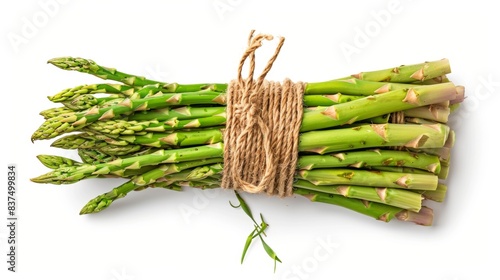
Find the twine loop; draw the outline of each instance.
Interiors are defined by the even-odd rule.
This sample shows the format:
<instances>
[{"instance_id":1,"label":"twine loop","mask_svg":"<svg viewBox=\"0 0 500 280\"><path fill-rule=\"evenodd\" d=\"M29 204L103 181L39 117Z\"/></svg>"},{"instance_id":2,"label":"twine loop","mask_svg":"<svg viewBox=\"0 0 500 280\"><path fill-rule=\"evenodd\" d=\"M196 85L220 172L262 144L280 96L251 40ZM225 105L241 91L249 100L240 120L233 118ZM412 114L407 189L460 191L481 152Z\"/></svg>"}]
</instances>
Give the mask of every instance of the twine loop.
<instances>
[{"instance_id":1,"label":"twine loop","mask_svg":"<svg viewBox=\"0 0 500 280\"><path fill-rule=\"evenodd\" d=\"M227 93L227 114L226 129L224 135L224 170L221 187L245 191L251 193L265 192L271 195L288 196L293 193L293 181L298 155L298 141L303 109L302 102L305 83L294 83L287 79L281 83L264 80L266 76L271 69L284 43L284 38L280 37L275 51L258 77L254 80L255 68L255 51L262 46L263 40L272 40L273 36L265 34L254 35L252 30L248 40L248 46L239 63L237 79L230 82ZM248 77L244 79L242 75L244 64L249 61L249 70Z\"/></svg>"}]
</instances>

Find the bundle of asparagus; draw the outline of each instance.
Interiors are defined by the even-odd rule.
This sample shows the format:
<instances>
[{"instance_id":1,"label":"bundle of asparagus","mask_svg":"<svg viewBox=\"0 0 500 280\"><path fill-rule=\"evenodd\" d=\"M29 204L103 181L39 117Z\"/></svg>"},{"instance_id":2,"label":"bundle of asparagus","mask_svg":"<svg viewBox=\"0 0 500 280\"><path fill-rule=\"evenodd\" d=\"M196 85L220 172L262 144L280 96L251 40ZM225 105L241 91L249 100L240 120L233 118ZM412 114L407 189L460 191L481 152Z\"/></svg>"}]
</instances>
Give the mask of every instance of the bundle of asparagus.
<instances>
[{"instance_id":1,"label":"bundle of asparagus","mask_svg":"<svg viewBox=\"0 0 500 280\"><path fill-rule=\"evenodd\" d=\"M423 205L424 200L443 201L448 187L443 183L448 174L451 149L454 143L454 133L446 123L451 112L456 109L464 98L464 88L449 81L446 75L450 73L449 61L442 60L361 73L329 81L306 84L303 97L304 111L300 129L299 156L293 192L312 201L338 205L386 222L396 219L424 225L432 225L433 210ZM38 183L69 184L88 178L113 177L128 178L127 182L89 201L79 214L96 213L110 206L112 202L134 191L156 188L175 190L190 187L205 189L219 187L223 168L223 139L226 117L226 84L213 83L188 85L156 81L98 65L94 61L81 58L62 57L49 60L50 64L65 70L72 70L94 75L102 79L120 82L86 85L66 89L48 98L53 102L64 105L40 112L46 120L33 135L32 140L51 139L70 132L52 143L53 147L77 150L82 162L58 156L41 155L37 158L52 171L31 180Z\"/></svg>"}]
</instances>

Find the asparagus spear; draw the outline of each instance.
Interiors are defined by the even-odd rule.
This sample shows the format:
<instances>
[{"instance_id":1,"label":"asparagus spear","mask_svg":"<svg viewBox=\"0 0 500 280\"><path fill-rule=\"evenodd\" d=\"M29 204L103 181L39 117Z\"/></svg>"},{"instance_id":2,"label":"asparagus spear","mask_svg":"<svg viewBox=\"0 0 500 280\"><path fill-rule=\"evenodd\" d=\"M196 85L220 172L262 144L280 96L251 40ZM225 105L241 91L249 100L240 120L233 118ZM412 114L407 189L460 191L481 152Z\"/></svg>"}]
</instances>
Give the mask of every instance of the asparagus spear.
<instances>
[{"instance_id":1,"label":"asparagus spear","mask_svg":"<svg viewBox=\"0 0 500 280\"><path fill-rule=\"evenodd\" d=\"M410 167L425 170L437 174L440 172L440 162L437 156L404 151L386 150L377 149L373 150L365 150L349 152L342 152L325 155L305 155L298 158L298 169L310 170L320 168L336 168L340 167L363 168L370 168L374 166L387 166Z\"/></svg>"},{"instance_id":2,"label":"asparagus spear","mask_svg":"<svg viewBox=\"0 0 500 280\"><path fill-rule=\"evenodd\" d=\"M101 152L96 149L78 149L78 154L83 162L87 164L93 165L103 163L110 162L117 159L117 157L105 154Z\"/></svg>"},{"instance_id":3,"label":"asparagus spear","mask_svg":"<svg viewBox=\"0 0 500 280\"><path fill-rule=\"evenodd\" d=\"M214 116L222 114L226 112L226 108L221 106L206 107L202 107L182 106L184 107L171 108L169 107L153 110L136 112L128 117L128 120L143 121L150 121L155 120L160 121L177 120L181 120L194 119Z\"/></svg>"},{"instance_id":4,"label":"asparagus spear","mask_svg":"<svg viewBox=\"0 0 500 280\"><path fill-rule=\"evenodd\" d=\"M447 187L445 184L439 183L437 188L435 189L437 190L412 190L415 192L419 193L426 199L427 199L438 202L443 202L445 198L447 191Z\"/></svg>"},{"instance_id":5,"label":"asparagus spear","mask_svg":"<svg viewBox=\"0 0 500 280\"><path fill-rule=\"evenodd\" d=\"M45 120L70 113L73 113L74 111L66 107L55 107L57 108L52 108L44 110L41 113L40 111L40 115L44 117Z\"/></svg>"},{"instance_id":6,"label":"asparagus spear","mask_svg":"<svg viewBox=\"0 0 500 280\"><path fill-rule=\"evenodd\" d=\"M366 72L361 72L357 74L353 74L352 77L359 79L373 81L382 81L398 83L403 83L420 82L442 76L451 73L451 71L448 59L441 59L441 60L409 65L403 65L398 67L381 70Z\"/></svg>"},{"instance_id":7,"label":"asparagus spear","mask_svg":"<svg viewBox=\"0 0 500 280\"><path fill-rule=\"evenodd\" d=\"M382 94L369 96L346 103L339 104L304 113L301 131L307 131L328 128L346 124L351 124L358 121L389 113L423 106L450 100L454 99L457 94L456 87L451 83L438 84L427 86L419 86L407 89L396 90Z\"/></svg>"},{"instance_id":8,"label":"asparagus spear","mask_svg":"<svg viewBox=\"0 0 500 280\"><path fill-rule=\"evenodd\" d=\"M422 207L419 213L384 204L358 199L351 198L335 195L328 195L320 192L302 189L294 189L294 193L304 196L313 202L319 202L337 205L374 218L381 221L388 222L395 218L404 221L413 222L421 225L432 226L433 216L432 208Z\"/></svg>"},{"instance_id":9,"label":"asparagus spear","mask_svg":"<svg viewBox=\"0 0 500 280\"><path fill-rule=\"evenodd\" d=\"M148 79L144 77L129 74L118 71L116 69L98 65L92 60L81 58L61 57L51 59L47 62L61 69L77 71L94 75L102 79L118 81L130 86L144 86L154 84L161 84L163 92L192 92L207 89L222 92L226 90L226 84L202 84L182 85L175 83L165 83Z\"/></svg>"},{"instance_id":10,"label":"asparagus spear","mask_svg":"<svg viewBox=\"0 0 500 280\"><path fill-rule=\"evenodd\" d=\"M207 160L191 161L182 163L161 165L148 172L137 176L125 183L104 194L98 196L87 203L80 212L80 214L86 214L99 212L106 208L117 199L122 198L131 191L139 187L145 186L154 183L159 178L180 172L186 169L198 166L205 166L205 168L197 168L191 171L187 177L188 178L197 178L201 179L211 175L216 170L220 169L220 166L206 167L205 165L222 161L216 158Z\"/></svg>"},{"instance_id":11,"label":"asparagus spear","mask_svg":"<svg viewBox=\"0 0 500 280\"><path fill-rule=\"evenodd\" d=\"M420 174L378 171L361 170L349 169L342 169L325 169L303 170L297 172L297 178L306 180L316 185L351 185L377 187L383 187L420 190L436 190L438 183L438 178L436 175L428 174Z\"/></svg>"},{"instance_id":12,"label":"asparagus spear","mask_svg":"<svg viewBox=\"0 0 500 280\"><path fill-rule=\"evenodd\" d=\"M421 209L422 195L415 192L405 190L390 188L378 188L349 185L326 185L318 186L303 180L298 180L294 183L294 187L328 194L341 195L345 197L361 199L374 202L390 205L415 212L417 212Z\"/></svg>"},{"instance_id":13,"label":"asparagus spear","mask_svg":"<svg viewBox=\"0 0 500 280\"><path fill-rule=\"evenodd\" d=\"M358 125L352 127L337 129L312 131L300 134L299 150L321 154L365 148L380 147L402 146L417 149L443 147L447 139L449 131L449 127L442 124L426 125L400 124L374 124L370 125Z\"/></svg>"},{"instance_id":14,"label":"asparagus spear","mask_svg":"<svg viewBox=\"0 0 500 280\"><path fill-rule=\"evenodd\" d=\"M216 144L208 145L197 147L172 150L159 150L153 153L139 156L121 159L117 159L110 162L93 165L84 165L76 167L70 167L60 168L53 171L32 179L31 180L38 183L43 183L64 184L73 183L85 178L90 178L108 174L120 176L125 170L132 169L139 169L144 166L155 165L166 163L175 163L195 160L215 158L221 158L223 154L223 146L221 142Z\"/></svg>"},{"instance_id":15,"label":"asparagus spear","mask_svg":"<svg viewBox=\"0 0 500 280\"><path fill-rule=\"evenodd\" d=\"M403 111L406 118L407 117L412 117L425 119L442 123L446 123L450 114L450 108L438 105L431 104L430 106L419 107Z\"/></svg>"},{"instance_id":16,"label":"asparagus spear","mask_svg":"<svg viewBox=\"0 0 500 280\"><path fill-rule=\"evenodd\" d=\"M185 129L209 127L219 126L225 124L226 120L225 115L217 115L215 116L186 120L177 120L175 119L163 122L154 120L148 121L129 121L120 119L116 120L99 121L92 123L87 126L89 130L105 134L118 135L118 134L129 135L142 134L146 132L160 132L171 131L175 129Z\"/></svg>"},{"instance_id":17,"label":"asparagus spear","mask_svg":"<svg viewBox=\"0 0 500 280\"><path fill-rule=\"evenodd\" d=\"M32 140L50 139L67 132L71 132L84 127L89 124L98 120L103 120L112 119L123 114L129 114L135 111L141 111L151 109L160 108L171 105L209 104L217 104L224 103L225 96L215 92L205 92L201 93L186 93L166 94L140 99L125 99L122 103L112 106L104 108L95 107L85 112L64 115L46 120L32 136Z\"/></svg>"},{"instance_id":18,"label":"asparagus spear","mask_svg":"<svg viewBox=\"0 0 500 280\"><path fill-rule=\"evenodd\" d=\"M151 132L141 135L120 135L115 139L123 140L129 143L134 144L162 148L174 146L177 147L191 146L217 143L222 141L223 135L223 129L217 128L211 128L209 129L199 129L188 131L177 130L172 132L162 133L151 133Z\"/></svg>"},{"instance_id":19,"label":"asparagus spear","mask_svg":"<svg viewBox=\"0 0 500 280\"><path fill-rule=\"evenodd\" d=\"M223 92L227 89L227 84L209 84L181 85L174 83L169 84L151 80L139 76L123 73L115 69L101 66L90 60L82 58L62 57L49 60L48 62L64 70L72 70L91 74L103 79L115 80L131 86L142 86L154 84L160 84L164 88L163 92L189 92L207 89ZM434 61L417 64L402 66L376 71L361 72L339 80L349 79L353 77L360 80L381 82L404 83L419 82L440 77L451 72L448 59L443 59L438 61ZM316 88L325 89L332 88L335 81L328 81L330 82L310 83L307 86L312 88L312 93ZM310 92L307 88L305 92ZM339 92L338 90L332 93Z\"/></svg>"},{"instance_id":20,"label":"asparagus spear","mask_svg":"<svg viewBox=\"0 0 500 280\"><path fill-rule=\"evenodd\" d=\"M346 78L328 81L324 82L308 83L304 91L304 96L322 94L333 94L338 93L359 96L366 96L384 93L391 91L404 89L416 86L412 84L395 83L380 81L363 80L358 78L350 77Z\"/></svg>"},{"instance_id":21,"label":"asparagus spear","mask_svg":"<svg viewBox=\"0 0 500 280\"><path fill-rule=\"evenodd\" d=\"M52 96L49 96L48 99L53 102L62 102L74 99L74 98L82 95L86 95L102 93L107 93L120 94L126 96L132 95L136 91L135 87L126 85L118 84L93 84L89 85L82 85L71 88L65 89Z\"/></svg>"},{"instance_id":22,"label":"asparagus spear","mask_svg":"<svg viewBox=\"0 0 500 280\"><path fill-rule=\"evenodd\" d=\"M106 153L99 149L78 149L78 153L80 157L84 163L93 165L97 164L106 163L123 158L127 158L140 156L149 154L157 151L159 149L144 147L143 146L140 150L133 152L118 156L116 155L111 155Z\"/></svg>"},{"instance_id":23,"label":"asparagus spear","mask_svg":"<svg viewBox=\"0 0 500 280\"><path fill-rule=\"evenodd\" d=\"M51 169L55 169L68 166L78 166L83 164L81 163L71 159L59 156L51 155L38 155L37 157L42 164L47 167Z\"/></svg>"},{"instance_id":24,"label":"asparagus spear","mask_svg":"<svg viewBox=\"0 0 500 280\"><path fill-rule=\"evenodd\" d=\"M130 143L124 140L113 138L100 134L86 132L82 133L68 135L60 138L53 142L50 146L65 149L97 149L108 145L119 146L126 146L130 144Z\"/></svg>"},{"instance_id":25,"label":"asparagus spear","mask_svg":"<svg viewBox=\"0 0 500 280\"><path fill-rule=\"evenodd\" d=\"M95 97L92 95L81 95L66 101L62 102L64 106L74 111L85 110L90 108L98 104L99 100Z\"/></svg>"}]
</instances>

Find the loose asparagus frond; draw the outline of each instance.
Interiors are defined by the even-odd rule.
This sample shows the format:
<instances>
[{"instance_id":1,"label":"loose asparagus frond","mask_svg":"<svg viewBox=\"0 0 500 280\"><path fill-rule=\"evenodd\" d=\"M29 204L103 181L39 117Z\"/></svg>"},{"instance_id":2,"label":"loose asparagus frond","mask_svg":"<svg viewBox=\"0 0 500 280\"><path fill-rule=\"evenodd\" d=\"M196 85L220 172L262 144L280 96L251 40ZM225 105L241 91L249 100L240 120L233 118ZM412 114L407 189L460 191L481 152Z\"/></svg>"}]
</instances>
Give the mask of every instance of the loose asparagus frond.
<instances>
[{"instance_id":1,"label":"loose asparagus frond","mask_svg":"<svg viewBox=\"0 0 500 280\"><path fill-rule=\"evenodd\" d=\"M268 228L268 224L265 222L262 214L260 213L261 223L257 223L253 216L252 212L248 205L245 201L237 191L234 192L239 203L238 205L233 205L229 200L229 204L234 208L241 208L245 213L251 219L254 224L254 230L250 233L245 242L243 250L241 259L241 263L243 263L246 253L253 240L257 237L260 239L264 249L269 256L274 260L274 271L276 271L276 262L281 262L277 255L274 251L263 239L262 235L266 236L264 231Z\"/></svg>"}]
</instances>

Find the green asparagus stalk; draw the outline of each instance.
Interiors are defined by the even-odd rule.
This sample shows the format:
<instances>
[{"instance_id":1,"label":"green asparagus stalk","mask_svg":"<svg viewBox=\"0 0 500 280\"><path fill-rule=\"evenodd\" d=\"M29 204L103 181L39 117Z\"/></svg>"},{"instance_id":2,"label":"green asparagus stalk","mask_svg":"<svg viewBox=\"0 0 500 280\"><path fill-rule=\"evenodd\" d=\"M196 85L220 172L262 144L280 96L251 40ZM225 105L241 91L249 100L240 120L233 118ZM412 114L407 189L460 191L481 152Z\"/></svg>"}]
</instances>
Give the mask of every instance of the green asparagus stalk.
<instances>
[{"instance_id":1,"label":"green asparagus stalk","mask_svg":"<svg viewBox=\"0 0 500 280\"><path fill-rule=\"evenodd\" d=\"M445 162L449 162L451 155L451 150L454 145L455 141L455 134L453 130L450 130L446 141L443 146L444 147L428 148L422 149L422 151L432 155L435 155L439 157L440 161Z\"/></svg>"},{"instance_id":2,"label":"green asparagus stalk","mask_svg":"<svg viewBox=\"0 0 500 280\"><path fill-rule=\"evenodd\" d=\"M52 96L49 96L48 99L53 102L62 102L74 99L76 97L83 95L96 94L105 93L120 94L124 96L129 96L133 94L136 89L132 86L125 85L119 84L93 84L89 85L82 85L71 88L65 89Z\"/></svg>"},{"instance_id":3,"label":"green asparagus stalk","mask_svg":"<svg viewBox=\"0 0 500 280\"><path fill-rule=\"evenodd\" d=\"M70 166L81 166L83 163L67 158L58 156L48 155L40 155L36 157L40 160L40 162L49 168L54 169L62 168ZM129 177L139 174L141 174L155 168L154 167L150 166L149 166L136 170L127 170L122 176L126 178Z\"/></svg>"},{"instance_id":4,"label":"green asparagus stalk","mask_svg":"<svg viewBox=\"0 0 500 280\"><path fill-rule=\"evenodd\" d=\"M121 159L121 158L109 162L93 165L84 165L76 167L70 167L60 168L35 178L31 179L33 182L42 183L64 184L73 183L86 178L91 178L108 174L120 176L128 169L139 169L144 166L156 165L164 163L176 163L195 160L215 158L221 158L223 155L223 146L221 142L216 144L208 145L197 147L172 150L159 150L153 153L139 156Z\"/></svg>"},{"instance_id":5,"label":"green asparagus stalk","mask_svg":"<svg viewBox=\"0 0 500 280\"><path fill-rule=\"evenodd\" d=\"M439 183L437 188L435 189L437 190L424 190L426 191L418 190L413 190L414 192L419 193L426 199L438 202L443 202L445 198L447 191L447 187L445 184Z\"/></svg>"},{"instance_id":6,"label":"green asparagus stalk","mask_svg":"<svg viewBox=\"0 0 500 280\"><path fill-rule=\"evenodd\" d=\"M411 211L388 205L359 199L349 198L337 195L330 195L319 192L297 188L294 191L295 194L301 195L313 202L319 202L331 204L343 207L388 223L394 218L404 221L413 222L421 225L432 226L433 216L432 210L426 207L422 207L419 213L415 213Z\"/></svg>"},{"instance_id":7,"label":"green asparagus stalk","mask_svg":"<svg viewBox=\"0 0 500 280\"><path fill-rule=\"evenodd\" d=\"M438 178L436 175L428 174L420 174L378 171L361 170L349 169L342 169L325 169L303 170L297 172L297 178L306 180L316 185L351 185L377 187L383 187L409 189L424 190L436 190L438 183Z\"/></svg>"},{"instance_id":8,"label":"green asparagus stalk","mask_svg":"<svg viewBox=\"0 0 500 280\"><path fill-rule=\"evenodd\" d=\"M51 169L56 169L65 167L70 166L78 166L83 164L81 163L71 159L59 156L51 155L38 155L37 157L42 164L47 167Z\"/></svg>"},{"instance_id":9,"label":"green asparagus stalk","mask_svg":"<svg viewBox=\"0 0 500 280\"><path fill-rule=\"evenodd\" d=\"M45 120L70 113L73 113L74 111L66 107L58 107L54 108L51 108L40 112L40 115L44 117Z\"/></svg>"},{"instance_id":10,"label":"green asparagus stalk","mask_svg":"<svg viewBox=\"0 0 500 280\"><path fill-rule=\"evenodd\" d=\"M342 152L325 155L308 155L300 156L298 162L298 169L308 170L320 168L337 168L341 167L360 168L370 168L378 166L407 167L422 169L435 174L439 174L441 168L439 158L435 156L425 154L402 151L375 149L373 150L367 150L347 152Z\"/></svg>"},{"instance_id":11,"label":"green asparagus stalk","mask_svg":"<svg viewBox=\"0 0 500 280\"><path fill-rule=\"evenodd\" d=\"M441 59L441 60L422 63L421 64L403 65L398 67L381 70L366 72L362 72L352 75L352 77L363 80L374 81L381 81L397 83L405 83L420 82L442 76L451 73L451 71L448 59Z\"/></svg>"},{"instance_id":12,"label":"green asparagus stalk","mask_svg":"<svg viewBox=\"0 0 500 280\"><path fill-rule=\"evenodd\" d=\"M205 166L205 168L198 168L191 171L187 178L197 178L201 179L211 175L215 172L213 171L221 168L218 166L209 167L205 165L222 161L216 158L214 159L192 161L174 164L168 164L162 165L150 171L132 178L131 180L117 187L110 191L91 200L84 206L80 212L80 215L99 212L108 207L113 202L118 199L123 197L136 188L148 185L154 183L159 178L172 174L174 174L186 169L198 166Z\"/></svg>"},{"instance_id":13,"label":"green asparagus stalk","mask_svg":"<svg viewBox=\"0 0 500 280\"><path fill-rule=\"evenodd\" d=\"M382 94L369 96L346 103L334 105L317 110L304 113L301 131L308 131L334 127L341 125L354 123L354 122L390 113L428 105L454 99L457 94L456 87L451 83L446 83L427 86L417 86L412 88L393 91Z\"/></svg>"},{"instance_id":14,"label":"green asparagus stalk","mask_svg":"<svg viewBox=\"0 0 500 280\"><path fill-rule=\"evenodd\" d=\"M94 75L100 78L118 81L130 86L142 86L154 84L160 84L164 88L163 92L190 92L208 89L221 92L226 91L227 84L209 84L181 85L174 83L169 84L151 80L139 76L123 73L112 68L100 66L91 60L80 58L62 57L49 60L48 62L64 70L72 70L86 73ZM404 83L420 82L437 78L439 80L442 76L451 72L448 59L442 59L442 60L410 65L402 66L381 70L358 73L338 80L350 79L353 77L359 80L381 82ZM334 87L335 81L315 83L309 83L306 88L306 94L313 93L317 89L321 89L320 93L336 93L342 91L336 90L328 90Z\"/></svg>"},{"instance_id":15,"label":"green asparagus stalk","mask_svg":"<svg viewBox=\"0 0 500 280\"><path fill-rule=\"evenodd\" d=\"M154 182L166 182L169 184L173 184L178 182L187 181L197 181L209 178L209 176L212 180L220 182L221 174L223 170L222 159L211 159L210 162L218 164L200 166L191 169L183 170L179 172L160 176L156 177L153 176L149 177L148 184Z\"/></svg>"},{"instance_id":16,"label":"green asparagus stalk","mask_svg":"<svg viewBox=\"0 0 500 280\"><path fill-rule=\"evenodd\" d=\"M130 86L140 86L140 87L153 84L158 84L162 85L162 91L171 93L178 92L190 92L208 89L221 92L225 91L227 86L224 84L204 84L182 85L175 83L165 83L148 79L144 77L129 74L118 71L116 69L98 65L94 61L82 58L62 57L49 60L48 62L61 69L68 70L77 71L94 75L102 79L112 80L120 82Z\"/></svg>"},{"instance_id":17,"label":"green asparagus stalk","mask_svg":"<svg viewBox=\"0 0 500 280\"><path fill-rule=\"evenodd\" d=\"M145 149L149 149L149 148L138 145L114 146L116 145L108 145L98 149L99 151L112 156L125 156L134 153L139 152Z\"/></svg>"},{"instance_id":18,"label":"green asparagus stalk","mask_svg":"<svg viewBox=\"0 0 500 280\"><path fill-rule=\"evenodd\" d=\"M154 120L161 121L165 121L194 119L221 115L226 112L226 107L221 106L209 107L201 107L185 106L183 107L171 108L169 107L153 110L137 112L127 117L128 120L143 121L150 121ZM449 114L449 108L439 106L431 105L403 111L406 117L423 117L427 119L445 123ZM305 96L305 106L327 106L342 103L349 102L353 100L361 98L357 96L349 96L338 94L333 95L313 95ZM387 123L389 114L375 117L368 120L371 123ZM316 107L313 108L309 107L304 109L307 111L312 111L320 109ZM315 105L310 105L314 103Z\"/></svg>"},{"instance_id":19,"label":"green asparagus stalk","mask_svg":"<svg viewBox=\"0 0 500 280\"><path fill-rule=\"evenodd\" d=\"M212 189L219 188L221 183L220 180L215 180L211 177L207 177L207 178L199 180L193 181L192 180L188 181L181 181L175 182L171 185L177 186L181 188L187 188L185 187L192 188L196 188L204 190L205 189ZM165 183L169 184L171 182L157 182L160 183Z\"/></svg>"},{"instance_id":20,"label":"green asparagus stalk","mask_svg":"<svg viewBox=\"0 0 500 280\"><path fill-rule=\"evenodd\" d=\"M92 95L81 95L66 101L62 102L64 106L74 111L85 110L90 108L98 104L99 102L97 98Z\"/></svg>"},{"instance_id":21,"label":"green asparagus stalk","mask_svg":"<svg viewBox=\"0 0 500 280\"><path fill-rule=\"evenodd\" d=\"M117 159L117 157L115 156L108 155L101 152L96 149L78 149L78 154L83 162L86 164L93 165L110 162Z\"/></svg>"},{"instance_id":22,"label":"green asparagus stalk","mask_svg":"<svg viewBox=\"0 0 500 280\"><path fill-rule=\"evenodd\" d=\"M362 98L362 96L350 95L343 94L339 93L335 94L325 95L304 95L303 100L304 107L305 106L329 106L337 104L345 103Z\"/></svg>"},{"instance_id":23,"label":"green asparagus stalk","mask_svg":"<svg viewBox=\"0 0 500 280\"><path fill-rule=\"evenodd\" d=\"M334 94L338 93L357 96L367 96L380 94L396 90L404 89L416 86L412 84L400 83L395 83L380 81L363 80L358 78L348 77L349 78L338 79L324 82L308 83L304 91L304 96L323 94Z\"/></svg>"},{"instance_id":24,"label":"green asparagus stalk","mask_svg":"<svg viewBox=\"0 0 500 280\"><path fill-rule=\"evenodd\" d=\"M117 105L123 102L125 99L124 97L116 95L109 95L105 97L101 97L95 98L90 95L82 95L68 101L62 102L65 106L71 109L75 113L85 113L90 109L97 106L100 108L105 108Z\"/></svg>"},{"instance_id":25,"label":"green asparagus stalk","mask_svg":"<svg viewBox=\"0 0 500 280\"><path fill-rule=\"evenodd\" d=\"M441 179L445 180L448 177L450 168L449 164L446 162L441 162L441 166L442 166L440 173L438 174L438 178Z\"/></svg>"},{"instance_id":26,"label":"green asparagus stalk","mask_svg":"<svg viewBox=\"0 0 500 280\"><path fill-rule=\"evenodd\" d=\"M160 109L145 111L136 112L132 115L127 118L128 120L141 121L150 121L155 120L159 121L178 120L186 120L193 119L216 116L217 115L221 115L226 112L226 108L221 106L207 107L200 107L185 106L181 107L173 108L168 107Z\"/></svg>"},{"instance_id":27,"label":"green asparagus stalk","mask_svg":"<svg viewBox=\"0 0 500 280\"><path fill-rule=\"evenodd\" d=\"M93 164L93 165L97 164L106 163L123 158L127 158L140 156L149 154L157 151L159 149L147 147L142 147L140 150L119 156L115 155L111 155L106 153L100 149L78 149L78 153L83 162L87 164Z\"/></svg>"},{"instance_id":28,"label":"green asparagus stalk","mask_svg":"<svg viewBox=\"0 0 500 280\"><path fill-rule=\"evenodd\" d=\"M421 209L422 195L415 192L405 190L390 188L378 188L349 185L326 185L318 186L303 180L298 180L294 183L294 187L328 194L341 195L345 197L361 199L374 202L390 205L415 212L417 212Z\"/></svg>"},{"instance_id":29,"label":"green asparagus stalk","mask_svg":"<svg viewBox=\"0 0 500 280\"><path fill-rule=\"evenodd\" d=\"M376 171L384 171L402 173L422 174L433 175L437 175L440 180L442 178L439 178L439 173L437 174L426 171L425 170L408 167L392 166L374 166L370 169Z\"/></svg>"},{"instance_id":30,"label":"green asparagus stalk","mask_svg":"<svg viewBox=\"0 0 500 280\"><path fill-rule=\"evenodd\" d=\"M226 120L225 114L218 115L209 117L186 120L171 120L163 122L154 120L148 121L129 121L120 119L94 122L88 125L87 128L92 131L98 132L103 134L118 135L118 134L125 135L130 135L143 134L149 132L160 132L171 131L175 129L187 129L209 127L219 126L225 124Z\"/></svg>"},{"instance_id":31,"label":"green asparagus stalk","mask_svg":"<svg viewBox=\"0 0 500 280\"><path fill-rule=\"evenodd\" d=\"M417 149L443 147L447 139L449 131L449 127L443 124L425 125L399 124L373 124L371 125L362 125L346 128L327 130L310 131L300 135L299 150L321 154L358 149L363 149L377 147L383 147L400 146Z\"/></svg>"},{"instance_id":32,"label":"green asparagus stalk","mask_svg":"<svg viewBox=\"0 0 500 280\"><path fill-rule=\"evenodd\" d=\"M199 129L188 131L177 130L172 132L164 133L151 133L151 132L141 135L133 135L117 136L116 140L122 140L132 144L154 147L160 148L171 147L180 147L210 144L214 144L222 141L223 137L223 129L217 128L209 129Z\"/></svg>"},{"instance_id":33,"label":"green asparagus stalk","mask_svg":"<svg viewBox=\"0 0 500 280\"><path fill-rule=\"evenodd\" d=\"M407 117L411 117L420 118L443 123L446 123L450 114L450 110L449 107L438 106L434 105L429 105L431 106L427 106L415 108L403 111L405 116Z\"/></svg>"},{"instance_id":34,"label":"green asparagus stalk","mask_svg":"<svg viewBox=\"0 0 500 280\"><path fill-rule=\"evenodd\" d=\"M53 142L50 146L65 149L97 149L108 145L119 146L126 146L131 144L124 140L113 138L100 134L85 132L83 133L73 134L62 137Z\"/></svg>"},{"instance_id":35,"label":"green asparagus stalk","mask_svg":"<svg viewBox=\"0 0 500 280\"><path fill-rule=\"evenodd\" d=\"M204 92L202 93L186 93L166 94L140 99L126 99L121 103L117 105L104 108L95 107L83 113L70 114L52 118L44 122L36 132L32 135L32 140L50 139L62 134L80 129L93 122L100 120L105 120L112 119L123 114L129 114L133 112L165 107L172 105L212 104L221 104L225 102L224 94L213 92Z\"/></svg>"},{"instance_id":36,"label":"green asparagus stalk","mask_svg":"<svg viewBox=\"0 0 500 280\"><path fill-rule=\"evenodd\" d=\"M418 81L412 83L416 84L425 85L429 85L441 83L450 82L449 78L445 75L441 75L443 76L438 76L434 78L425 80L423 81Z\"/></svg>"}]
</instances>

